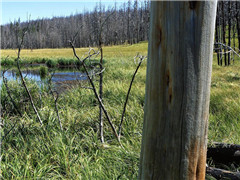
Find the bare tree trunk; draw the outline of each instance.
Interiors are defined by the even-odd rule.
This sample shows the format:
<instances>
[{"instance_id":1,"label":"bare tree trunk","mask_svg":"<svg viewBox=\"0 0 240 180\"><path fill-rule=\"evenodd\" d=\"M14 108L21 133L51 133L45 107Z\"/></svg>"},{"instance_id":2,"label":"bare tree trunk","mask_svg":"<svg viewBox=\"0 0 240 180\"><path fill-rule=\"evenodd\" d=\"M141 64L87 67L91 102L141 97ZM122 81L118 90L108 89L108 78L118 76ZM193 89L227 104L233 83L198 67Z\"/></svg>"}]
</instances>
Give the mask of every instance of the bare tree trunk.
<instances>
[{"instance_id":1,"label":"bare tree trunk","mask_svg":"<svg viewBox=\"0 0 240 180\"><path fill-rule=\"evenodd\" d=\"M224 8L225 10L224 5L224 1L222 1L222 31L223 35L222 36L223 40L223 44L226 44L226 30L225 25L226 27L225 17ZM226 48L224 48L224 61L226 67L227 65L227 59L226 52Z\"/></svg>"},{"instance_id":2,"label":"bare tree trunk","mask_svg":"<svg viewBox=\"0 0 240 180\"><path fill-rule=\"evenodd\" d=\"M237 11L236 16L237 26L236 24L237 29L238 45L239 53L240 51L240 2L238 1L236 1L236 8L238 12Z\"/></svg>"},{"instance_id":3,"label":"bare tree trunk","mask_svg":"<svg viewBox=\"0 0 240 180\"><path fill-rule=\"evenodd\" d=\"M101 57L100 58L100 62L99 64L100 68L100 72L102 72L103 68L103 58L102 41L102 26L103 28L102 20L102 11L100 7L100 20L99 27L100 25L99 32L100 30L99 35L99 40L98 44ZM102 116L103 114L101 105L99 103L99 124L100 140L103 144L104 143L104 139L103 122L103 118ZM100 73L99 76L99 97L102 102L103 88L103 73Z\"/></svg>"},{"instance_id":4,"label":"bare tree trunk","mask_svg":"<svg viewBox=\"0 0 240 180\"><path fill-rule=\"evenodd\" d=\"M145 108L142 145L140 163L139 179L148 179L201 180L205 179L208 123L211 73L214 35L215 19L217 4L217 0L213 1L194 1L190 2L156 1L151 1L151 12L150 37L148 53Z\"/></svg>"},{"instance_id":5,"label":"bare tree trunk","mask_svg":"<svg viewBox=\"0 0 240 180\"><path fill-rule=\"evenodd\" d=\"M236 48L235 37L236 32L235 27L235 22L233 25L233 29L232 27L233 31L233 47L235 48L233 48L236 52Z\"/></svg>"},{"instance_id":6,"label":"bare tree trunk","mask_svg":"<svg viewBox=\"0 0 240 180\"><path fill-rule=\"evenodd\" d=\"M215 41L218 42L219 40L219 35L218 28L219 24L218 17L216 17L215 33ZM219 45L217 45L215 46L216 50L215 53L216 51L217 55L218 65L220 65L220 61L219 50ZM218 9L217 7L217 11L218 13Z\"/></svg>"},{"instance_id":7,"label":"bare tree trunk","mask_svg":"<svg viewBox=\"0 0 240 180\"><path fill-rule=\"evenodd\" d=\"M228 46L232 47L231 46L231 1L228 1ZM228 65L230 65L231 61L230 63L231 59L231 53L228 53Z\"/></svg>"},{"instance_id":8,"label":"bare tree trunk","mask_svg":"<svg viewBox=\"0 0 240 180\"><path fill-rule=\"evenodd\" d=\"M102 114L103 114L101 105L99 103L99 122L100 138L101 142L104 143L103 127L103 119ZM103 73L100 73L99 86L99 97L102 102L103 88ZM99 40L99 48L101 57L100 62L100 72L102 72L103 68L103 53L101 40Z\"/></svg>"}]
</instances>

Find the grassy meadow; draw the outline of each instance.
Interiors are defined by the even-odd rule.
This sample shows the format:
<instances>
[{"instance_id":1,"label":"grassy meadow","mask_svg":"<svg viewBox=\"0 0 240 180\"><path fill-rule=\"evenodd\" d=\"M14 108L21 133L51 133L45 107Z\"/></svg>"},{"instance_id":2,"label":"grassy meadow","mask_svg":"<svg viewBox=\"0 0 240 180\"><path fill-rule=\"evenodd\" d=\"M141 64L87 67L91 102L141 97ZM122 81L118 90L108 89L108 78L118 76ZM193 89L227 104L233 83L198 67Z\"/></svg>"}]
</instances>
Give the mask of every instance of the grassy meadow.
<instances>
[{"instance_id":1,"label":"grassy meadow","mask_svg":"<svg viewBox=\"0 0 240 180\"><path fill-rule=\"evenodd\" d=\"M57 117L53 98L49 93L47 87L41 87L41 94L39 93L40 87L37 86L35 82L27 81L29 87L44 124L44 128L40 126L32 109L29 102L26 100L27 96L22 86L15 82L9 82L13 98L22 112L24 112L22 118L17 114L8 97L5 86L1 87L2 121L4 124L2 131L1 160L1 178L6 179L127 179L137 179L140 153L142 128L146 70L146 59L141 66L136 76L129 99L124 120L121 140L123 148L120 147L109 126L104 117L104 132L105 144L100 143L98 131L98 115L99 107L92 90L81 88L79 85L60 94L58 102L59 113L63 126L63 131L60 130ZM240 144L240 64L240 59L235 56L235 60L234 64L228 67L221 67L217 65L216 55L214 53L213 71L212 76L209 127L209 142L220 142ZM142 55L147 55L147 43L143 42L135 45L124 45L103 47L104 66L106 69L103 75L103 102L116 128L120 122L123 106L130 82L137 65L134 61L134 57L138 52ZM24 60L35 62L44 58L54 60L61 58L68 59L74 59L72 49L44 49L22 50L21 57ZM1 50L1 55L4 60L6 56L13 60L16 56L16 50ZM86 56L87 48L76 49L79 56ZM96 77L95 82L98 88L98 82ZM240 170L240 166L235 168Z\"/></svg>"}]
</instances>

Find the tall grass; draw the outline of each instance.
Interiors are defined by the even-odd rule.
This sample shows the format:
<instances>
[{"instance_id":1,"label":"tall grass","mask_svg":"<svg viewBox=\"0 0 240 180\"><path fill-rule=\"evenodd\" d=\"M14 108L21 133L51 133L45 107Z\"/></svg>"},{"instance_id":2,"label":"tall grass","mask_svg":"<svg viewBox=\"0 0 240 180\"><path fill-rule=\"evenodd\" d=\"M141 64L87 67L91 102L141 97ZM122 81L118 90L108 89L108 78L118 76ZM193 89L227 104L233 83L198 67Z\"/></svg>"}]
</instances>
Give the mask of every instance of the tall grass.
<instances>
[{"instance_id":1,"label":"tall grass","mask_svg":"<svg viewBox=\"0 0 240 180\"><path fill-rule=\"evenodd\" d=\"M18 104L25 112L22 118L17 115L7 98L6 90L2 87L1 101L4 102L7 109L1 118L4 123L2 131L3 137L12 126L16 123L13 129L2 141L2 148L1 177L4 179L137 179L140 153L145 88L146 62L144 61L135 78L126 111L126 117L123 125L121 142L124 148L120 148L104 118L104 130L105 144L100 143L98 131L98 104L91 89L85 89L75 86L75 88L67 91L63 94L61 94L58 101L59 111L64 130L60 130L57 117L54 108L53 98L49 94L47 89L43 89L40 102L38 95L34 96L34 100L44 123L45 130L40 127L33 112L30 108L26 108L27 104ZM209 141L217 141L229 143L240 143L240 127L239 123L240 105L240 91L239 74L240 63L235 60L235 64L228 67L219 67L216 63L216 57L214 54L214 60L211 89L211 94L209 128ZM115 125L120 124L121 113L125 98L131 78L137 65L132 61L137 52L147 55L147 42L130 46L122 46L104 47L105 65L103 91L103 101ZM20 90L15 81L11 86L16 102L24 96L18 96ZM50 58L50 53L48 50L35 50L49 55L43 58ZM63 50L51 50L51 59L55 52L57 56ZM35 87L29 84L32 94ZM84 49L80 49L80 55L84 53ZM72 55L66 55L62 57L69 58ZM96 86L98 84L97 77L95 79ZM67 49L64 49L65 52L71 51Z\"/></svg>"}]
</instances>

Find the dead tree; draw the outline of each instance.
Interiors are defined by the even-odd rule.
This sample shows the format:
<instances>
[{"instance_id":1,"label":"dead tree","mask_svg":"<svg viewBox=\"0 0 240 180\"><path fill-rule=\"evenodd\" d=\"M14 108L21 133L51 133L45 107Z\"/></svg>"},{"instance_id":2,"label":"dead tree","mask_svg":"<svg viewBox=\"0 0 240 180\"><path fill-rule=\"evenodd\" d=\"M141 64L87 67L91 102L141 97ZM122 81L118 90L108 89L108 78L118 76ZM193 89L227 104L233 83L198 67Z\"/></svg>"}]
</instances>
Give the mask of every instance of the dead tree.
<instances>
[{"instance_id":1,"label":"dead tree","mask_svg":"<svg viewBox=\"0 0 240 180\"><path fill-rule=\"evenodd\" d=\"M240 178L240 173L238 172L233 172L229 171L216 168L208 167L207 167L206 171L208 175L210 175L217 179L222 180L226 179L227 180L227 179L230 180L239 180Z\"/></svg>"},{"instance_id":2,"label":"dead tree","mask_svg":"<svg viewBox=\"0 0 240 180\"><path fill-rule=\"evenodd\" d=\"M236 11L237 9L236 17L236 23L237 21L236 25L237 31L238 43L239 53L240 51L240 2L238 1L236 1Z\"/></svg>"},{"instance_id":3,"label":"dead tree","mask_svg":"<svg viewBox=\"0 0 240 180\"><path fill-rule=\"evenodd\" d=\"M120 145L122 146L120 140L120 139L114 126L111 120L109 115L104 106L101 99L100 100L99 94L98 94L94 83L87 69L87 66L85 64L85 60L90 58L92 56L99 54L99 52L95 52L94 50L94 53L90 54L91 50L90 48L89 55L90 56L88 56L82 60L80 59L76 53L75 47L73 43L70 40L69 42L73 50L73 53L74 55L82 65L85 72L90 83L92 87L92 89L97 100L100 105L102 110L105 115L108 122L113 132L113 133L117 139Z\"/></svg>"},{"instance_id":4,"label":"dead tree","mask_svg":"<svg viewBox=\"0 0 240 180\"><path fill-rule=\"evenodd\" d=\"M217 15L216 19L215 30L215 41L218 42L219 40L219 32L218 28L219 24L219 19L218 21L219 17ZM216 51L215 51L217 54L218 65L220 65L220 60L219 51L220 49L218 45L215 46ZM217 6L217 12L219 12L219 8Z\"/></svg>"},{"instance_id":5,"label":"dead tree","mask_svg":"<svg viewBox=\"0 0 240 180\"><path fill-rule=\"evenodd\" d=\"M228 4L228 46L231 46L231 1L229 1ZM228 63L226 64L230 65L231 61L230 63L231 59L231 53L228 53Z\"/></svg>"},{"instance_id":6,"label":"dead tree","mask_svg":"<svg viewBox=\"0 0 240 180\"><path fill-rule=\"evenodd\" d=\"M23 87L24 85L24 89L25 89L27 94L32 107L36 115L38 120L39 120L41 127L43 124L43 123L36 107L34 104L32 96L28 88L24 78L22 74L22 72L20 66L20 62L19 62L21 58L20 57L20 52L21 52L24 40L24 37L27 32L27 28L26 30L22 30L21 42L18 46L18 52L16 61L17 63L17 67L20 77Z\"/></svg>"},{"instance_id":7,"label":"dead tree","mask_svg":"<svg viewBox=\"0 0 240 180\"><path fill-rule=\"evenodd\" d=\"M149 44L147 70L146 89L143 130L142 146L141 151L139 179L166 179L183 180L181 179L201 180L205 179L208 122L210 91L210 84L212 60L214 35L215 19L217 4L217 0L213 1L192 1L188 2L158 1L152 1L151 6L150 39Z\"/></svg>"}]
</instances>

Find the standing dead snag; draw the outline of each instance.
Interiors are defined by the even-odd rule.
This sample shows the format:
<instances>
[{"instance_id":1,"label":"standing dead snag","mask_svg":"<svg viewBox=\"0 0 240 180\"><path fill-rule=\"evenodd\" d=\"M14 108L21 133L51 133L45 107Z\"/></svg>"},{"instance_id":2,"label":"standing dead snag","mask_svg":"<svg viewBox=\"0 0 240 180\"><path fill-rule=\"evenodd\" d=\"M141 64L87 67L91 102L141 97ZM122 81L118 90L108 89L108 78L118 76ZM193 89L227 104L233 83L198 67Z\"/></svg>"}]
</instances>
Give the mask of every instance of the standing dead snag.
<instances>
[{"instance_id":1,"label":"standing dead snag","mask_svg":"<svg viewBox=\"0 0 240 180\"><path fill-rule=\"evenodd\" d=\"M140 164L139 179L175 179L173 180L194 179L203 180L205 177L205 168L207 145L207 130L209 107L210 85L213 47L215 20L217 1L194 1L190 2L154 1L151 2L151 11L150 38L148 52L147 74L146 87L145 109L143 129L143 134Z\"/></svg>"},{"instance_id":2,"label":"standing dead snag","mask_svg":"<svg viewBox=\"0 0 240 180\"><path fill-rule=\"evenodd\" d=\"M74 45L71 41L69 42L73 50L74 55L82 65L89 81L92 87L92 89L96 98L102 109L104 114L105 114L107 120L109 124L110 125L113 132L113 133L117 139L120 145L122 146L120 140L120 139L114 126L113 125L111 120L98 94L95 86L90 76L86 66L85 64L85 60L89 58L94 55L99 54L96 52L92 53L94 54L89 54L89 56L88 56L82 60L80 59L76 53Z\"/></svg>"},{"instance_id":3,"label":"standing dead snag","mask_svg":"<svg viewBox=\"0 0 240 180\"><path fill-rule=\"evenodd\" d=\"M41 119L37 109L35 105L34 104L32 96L27 86L23 76L22 73L19 62L20 60L20 53L23 45L24 39L24 37L27 32L28 28L25 31L24 29L22 35L21 39L21 43L18 46L18 54L16 60L17 64L17 68L20 76L21 81L27 94L32 107L36 115L38 120L39 120L41 127L43 124L43 123Z\"/></svg>"}]
</instances>

